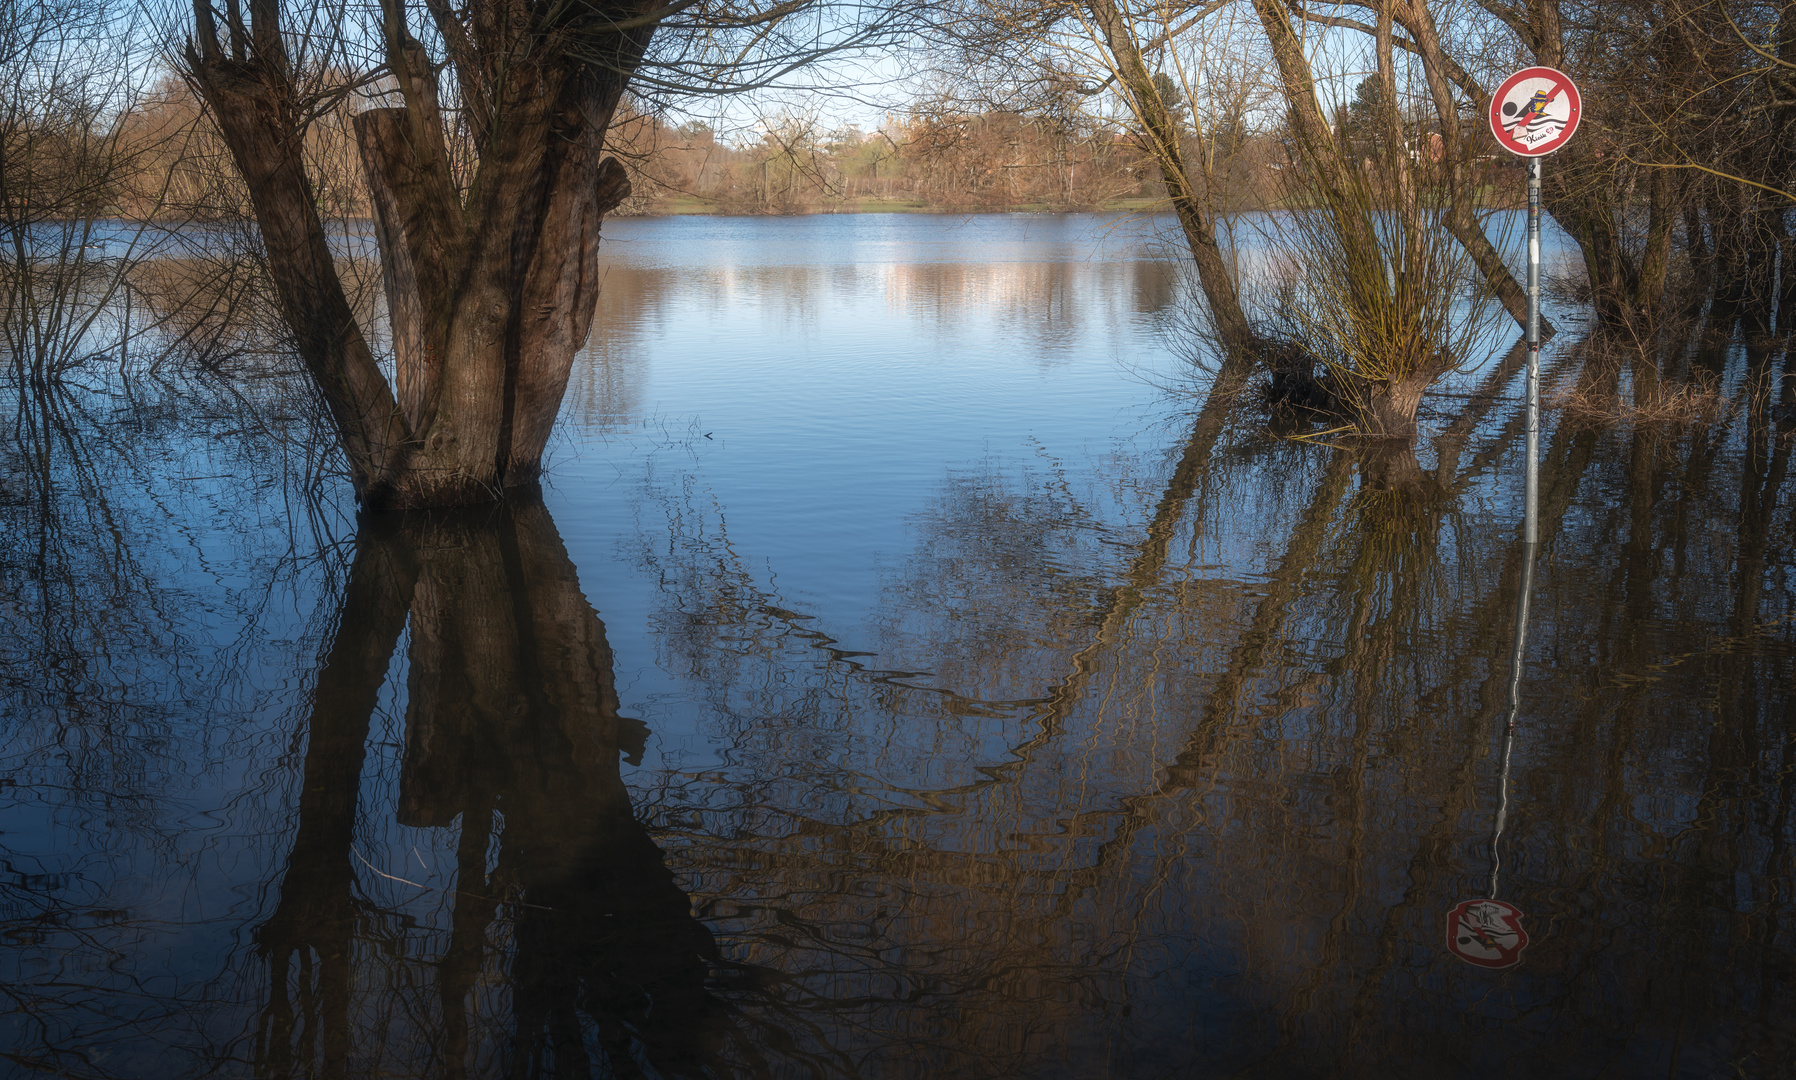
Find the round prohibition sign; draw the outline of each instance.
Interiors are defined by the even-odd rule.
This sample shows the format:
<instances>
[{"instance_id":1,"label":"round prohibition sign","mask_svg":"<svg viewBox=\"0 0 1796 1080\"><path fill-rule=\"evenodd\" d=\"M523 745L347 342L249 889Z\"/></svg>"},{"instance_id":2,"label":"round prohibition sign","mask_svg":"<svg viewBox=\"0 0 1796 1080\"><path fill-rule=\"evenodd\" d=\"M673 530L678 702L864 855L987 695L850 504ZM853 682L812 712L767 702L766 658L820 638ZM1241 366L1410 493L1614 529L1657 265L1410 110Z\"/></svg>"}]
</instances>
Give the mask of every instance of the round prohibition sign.
<instances>
[{"instance_id":1,"label":"round prohibition sign","mask_svg":"<svg viewBox=\"0 0 1796 1080\"><path fill-rule=\"evenodd\" d=\"M1446 920L1447 949L1457 958L1475 966L1492 969L1505 969L1520 962L1522 952L1529 944L1529 936L1522 926L1523 913L1511 904L1493 899L1464 901L1449 911Z\"/></svg>"},{"instance_id":2,"label":"round prohibition sign","mask_svg":"<svg viewBox=\"0 0 1796 1080\"><path fill-rule=\"evenodd\" d=\"M1556 69L1536 66L1524 69L1508 76L1492 95L1489 110L1490 127L1499 145L1512 154L1527 157L1541 157L1562 148L1577 129L1581 116L1581 95L1569 77Z\"/></svg>"}]
</instances>

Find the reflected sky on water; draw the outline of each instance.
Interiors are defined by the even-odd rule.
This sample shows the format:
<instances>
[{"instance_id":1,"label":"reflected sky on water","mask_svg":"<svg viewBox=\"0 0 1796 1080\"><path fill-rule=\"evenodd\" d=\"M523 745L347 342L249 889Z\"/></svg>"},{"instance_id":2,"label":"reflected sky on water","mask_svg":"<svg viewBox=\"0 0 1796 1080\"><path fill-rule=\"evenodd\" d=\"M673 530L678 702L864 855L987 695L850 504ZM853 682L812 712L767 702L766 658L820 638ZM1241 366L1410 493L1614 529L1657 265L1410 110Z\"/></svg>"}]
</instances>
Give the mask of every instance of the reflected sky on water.
<instances>
[{"instance_id":1,"label":"reflected sky on water","mask_svg":"<svg viewBox=\"0 0 1796 1080\"><path fill-rule=\"evenodd\" d=\"M1187 284L1155 243L1151 218L1021 215L626 220L607 223L606 278L593 345L575 373L543 496L499 508L357 519L328 484L322 507L295 494L293 454L244 439L294 407L272 389L228 410L176 389L98 384L69 415L90 437L46 455L25 439L0 464L0 712L0 1073L139 1078L222 1076L1776 1076L1796 1051L1795 726L1790 460L1764 405L1790 361L1766 349L1731 356L1721 419L1698 429L1547 425L1541 507L1500 842L1501 898L1525 912L1526 956L1501 971L1461 964L1445 948L1454 905L1488 897L1519 608L1531 562L1519 543L1521 434L1516 353L1468 366L1429 401L1415 454L1270 439L1251 403L1208 400L1186 364ZM1547 354L1546 393L1612 394L1626 365L1563 334Z\"/></svg>"}]
</instances>

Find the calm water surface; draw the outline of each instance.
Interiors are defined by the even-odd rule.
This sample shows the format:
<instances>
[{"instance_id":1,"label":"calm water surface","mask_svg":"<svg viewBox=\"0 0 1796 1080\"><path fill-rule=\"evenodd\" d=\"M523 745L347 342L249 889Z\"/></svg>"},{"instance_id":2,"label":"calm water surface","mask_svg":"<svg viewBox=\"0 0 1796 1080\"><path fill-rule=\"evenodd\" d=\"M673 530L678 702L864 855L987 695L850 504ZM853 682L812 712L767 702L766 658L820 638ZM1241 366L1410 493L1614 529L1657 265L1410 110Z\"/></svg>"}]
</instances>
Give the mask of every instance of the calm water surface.
<instances>
[{"instance_id":1,"label":"calm water surface","mask_svg":"<svg viewBox=\"0 0 1796 1080\"><path fill-rule=\"evenodd\" d=\"M1493 357L1430 399L1415 457L1273 440L1248 405L1206 401L1181 346L1186 284L1150 240L1155 223L1095 216L865 217L613 221L595 343L576 371L544 496L497 509L357 520L335 481L306 493L292 402L254 380L230 408L169 386L99 383L69 411L81 446L24 441L0 463L0 1075L84 1077L1491 1077L1784 1076L1796 1054L1796 724L1791 441L1776 439L1760 391L1790 367L1782 353L1732 357L1723 419L1696 431L1548 425L1538 558L1519 545L1521 434L1515 365ZM1616 370L1569 344L1548 353L1547 392L1606 393ZM1448 912L1494 894L1523 916L1473 944ZM1521 596L1532 579L1520 666L1512 666Z\"/></svg>"}]
</instances>

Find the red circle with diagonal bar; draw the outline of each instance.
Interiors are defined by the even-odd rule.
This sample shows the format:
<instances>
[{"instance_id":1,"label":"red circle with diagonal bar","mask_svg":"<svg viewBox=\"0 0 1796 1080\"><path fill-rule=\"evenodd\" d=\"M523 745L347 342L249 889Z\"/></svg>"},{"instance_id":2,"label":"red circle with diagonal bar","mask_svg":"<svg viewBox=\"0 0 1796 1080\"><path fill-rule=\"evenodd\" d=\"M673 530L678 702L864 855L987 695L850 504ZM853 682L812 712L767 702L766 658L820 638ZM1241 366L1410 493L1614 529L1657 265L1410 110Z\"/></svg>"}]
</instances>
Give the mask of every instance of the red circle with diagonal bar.
<instances>
[{"instance_id":1,"label":"red circle with diagonal bar","mask_svg":"<svg viewBox=\"0 0 1796 1080\"><path fill-rule=\"evenodd\" d=\"M1577 129L1581 116L1581 95L1569 77L1556 69L1536 66L1524 69L1508 76L1492 95L1489 110L1490 127L1499 145L1512 154L1527 157L1543 156L1562 148Z\"/></svg>"},{"instance_id":2,"label":"red circle with diagonal bar","mask_svg":"<svg viewBox=\"0 0 1796 1080\"><path fill-rule=\"evenodd\" d=\"M1511 904L1492 899L1463 901L1450 911L1446 920L1447 948L1458 959L1479 967L1501 970L1517 964L1529 942L1528 934L1522 926L1523 913Z\"/></svg>"}]
</instances>

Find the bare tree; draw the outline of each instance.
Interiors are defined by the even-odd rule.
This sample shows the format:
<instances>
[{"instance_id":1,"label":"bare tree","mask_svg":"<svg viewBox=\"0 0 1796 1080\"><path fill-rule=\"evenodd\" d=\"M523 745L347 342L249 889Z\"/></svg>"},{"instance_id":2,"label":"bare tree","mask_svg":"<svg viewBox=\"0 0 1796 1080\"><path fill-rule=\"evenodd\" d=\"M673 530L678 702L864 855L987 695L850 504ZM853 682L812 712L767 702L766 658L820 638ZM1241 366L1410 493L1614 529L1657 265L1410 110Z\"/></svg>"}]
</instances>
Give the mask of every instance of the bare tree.
<instances>
[{"instance_id":1,"label":"bare tree","mask_svg":"<svg viewBox=\"0 0 1796 1080\"><path fill-rule=\"evenodd\" d=\"M1484 229L1478 215L1480 190L1473 166L1483 139L1482 114L1490 99L1487 90L1450 51L1434 7L1416 0L1341 0L1329 7L1365 9L1372 17L1372 23L1321 11L1313 4L1292 4L1293 12L1311 25L1355 30L1369 36L1379 57L1389 56L1397 48L1420 60L1439 139L1440 169L1445 175L1439 192L1452 210L1443 223L1472 259L1488 286L1518 326L1526 328L1527 294ZM1476 38L1468 34L1454 44L1468 50L1476 47ZM1551 337L1555 328L1543 318L1541 325L1542 338ZM1384 60L1380 60L1380 79L1384 79Z\"/></svg>"},{"instance_id":2,"label":"bare tree","mask_svg":"<svg viewBox=\"0 0 1796 1080\"><path fill-rule=\"evenodd\" d=\"M120 120L141 97L130 70L144 59L133 50L134 22L99 0L56 0L34 4L9 4L0 9L0 347L7 353L7 375L20 394L18 415L22 418L62 376L118 342L117 305L142 246L145 229L111 221L148 157L179 141L179 132L163 131L148 139L126 140ZM152 188L135 193L153 217L164 193Z\"/></svg>"},{"instance_id":3,"label":"bare tree","mask_svg":"<svg viewBox=\"0 0 1796 1080\"><path fill-rule=\"evenodd\" d=\"M212 111L249 192L273 281L301 357L332 413L358 495L365 505L444 505L486 500L536 478L575 354L589 334L595 299L600 224L629 192L625 170L604 154L606 133L625 93L724 92L772 84L821 55L876 43L893 30L903 6L808 0L627 0L541 4L475 0L457 9L444 0L384 0L370 12L259 0L196 0L183 69ZM394 352L394 379L388 382L345 295L303 152L306 129L347 95L371 88L381 96L354 121L375 213Z\"/></svg>"},{"instance_id":4,"label":"bare tree","mask_svg":"<svg viewBox=\"0 0 1796 1080\"><path fill-rule=\"evenodd\" d=\"M1136 3L1120 0L955 0L942 5L938 29L964 59L974 61L962 69L1006 99L1030 104L1071 93L1098 101L1112 92L1126 110L1143 151L1154 162L1192 257L1218 342L1232 356L1257 352L1258 337L1243 309L1235 269L1217 239L1218 212L1212 134L1189 107L1191 85L1205 77L1180 70L1175 54L1181 42L1210 30L1205 20L1224 4L1163 0Z\"/></svg>"}]
</instances>

